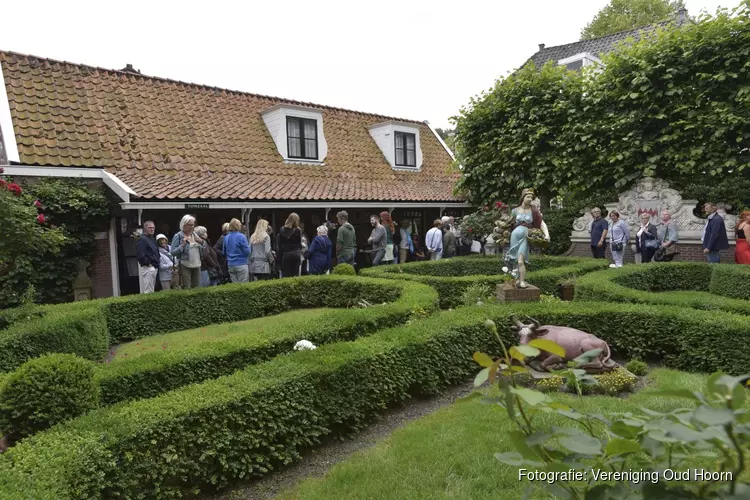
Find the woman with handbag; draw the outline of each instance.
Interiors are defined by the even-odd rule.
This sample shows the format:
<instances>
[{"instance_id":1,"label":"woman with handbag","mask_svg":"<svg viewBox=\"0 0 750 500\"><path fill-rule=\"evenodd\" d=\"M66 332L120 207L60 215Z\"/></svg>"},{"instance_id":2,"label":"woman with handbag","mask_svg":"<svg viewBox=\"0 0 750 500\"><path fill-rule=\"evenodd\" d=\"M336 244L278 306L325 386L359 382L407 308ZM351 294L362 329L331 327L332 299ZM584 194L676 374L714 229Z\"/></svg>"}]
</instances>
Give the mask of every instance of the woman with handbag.
<instances>
[{"instance_id":1,"label":"woman with handbag","mask_svg":"<svg viewBox=\"0 0 750 500\"><path fill-rule=\"evenodd\" d=\"M640 216L641 223L635 240L634 251L641 256L640 263L647 263L651 262L654 254L660 245L658 238L658 230L656 226L650 222L650 215L647 213L641 213Z\"/></svg>"},{"instance_id":2,"label":"woman with handbag","mask_svg":"<svg viewBox=\"0 0 750 500\"><path fill-rule=\"evenodd\" d=\"M630 234L628 225L620 219L620 213L616 210L612 210L609 215L612 222L609 232L610 238L610 246L614 263L609 266L611 268L619 268L623 266L623 262L624 250L630 238Z\"/></svg>"}]
</instances>

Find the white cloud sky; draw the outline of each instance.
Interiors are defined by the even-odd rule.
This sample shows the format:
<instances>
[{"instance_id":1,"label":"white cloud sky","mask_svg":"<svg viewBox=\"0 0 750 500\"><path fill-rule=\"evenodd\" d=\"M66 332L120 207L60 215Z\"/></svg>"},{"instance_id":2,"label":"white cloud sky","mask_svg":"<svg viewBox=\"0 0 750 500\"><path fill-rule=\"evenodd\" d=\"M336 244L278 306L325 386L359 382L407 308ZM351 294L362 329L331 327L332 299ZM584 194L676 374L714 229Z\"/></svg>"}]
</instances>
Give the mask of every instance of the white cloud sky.
<instances>
[{"instance_id":1,"label":"white cloud sky","mask_svg":"<svg viewBox=\"0 0 750 500\"><path fill-rule=\"evenodd\" d=\"M0 12L0 49L119 70L129 63L148 75L418 120L429 120L434 127L449 127L449 119L476 94L490 87L498 77L516 68L537 51L539 42L551 46L577 41L580 31L608 0L451 1L405 0L370 2L320 0L314 1L177 2L156 0L119 2L59 1L4 2ZM705 9L713 13L719 5L734 7L740 0L686 0L687 11L693 16Z\"/></svg>"}]
</instances>

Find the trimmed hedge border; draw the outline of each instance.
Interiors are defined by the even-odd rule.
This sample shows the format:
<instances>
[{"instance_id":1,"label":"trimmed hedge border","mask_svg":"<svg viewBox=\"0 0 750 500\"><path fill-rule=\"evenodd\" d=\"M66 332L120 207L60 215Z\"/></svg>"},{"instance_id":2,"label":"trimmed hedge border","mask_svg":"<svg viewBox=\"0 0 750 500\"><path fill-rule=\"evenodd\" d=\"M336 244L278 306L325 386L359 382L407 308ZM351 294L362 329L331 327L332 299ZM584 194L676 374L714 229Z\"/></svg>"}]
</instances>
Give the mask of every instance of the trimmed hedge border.
<instances>
[{"instance_id":1,"label":"trimmed hedge border","mask_svg":"<svg viewBox=\"0 0 750 500\"><path fill-rule=\"evenodd\" d=\"M6 314L5 319L13 317L16 321L0 333L0 372L13 370L29 359L51 352L72 353L90 360L100 360L105 356L109 345L153 335L201 327L213 324L241 321L281 313L292 309L323 306L344 308L356 305L362 299L372 303L393 302L401 295L404 287L391 281L377 280L366 281L344 276L313 276L298 278L165 292L31 308Z\"/></svg>"},{"instance_id":2,"label":"trimmed hedge border","mask_svg":"<svg viewBox=\"0 0 750 500\"><path fill-rule=\"evenodd\" d=\"M583 302L577 303L521 304L462 308L350 342L329 343L313 351L291 353L221 378L185 387L157 397L98 410L22 441L0 457L0 487L6 498L165 498L198 491L201 486L223 487L235 480L266 474L275 468L300 458L300 452L318 443L322 436L356 431L387 404L407 399L412 392L433 393L452 383L462 381L478 370L470 356L477 350L498 354L499 346L483 325L487 316L507 326L509 313L532 315L544 323L564 324L596 333L621 352L658 354L669 366L688 370L742 372L750 361L750 352L736 348L750 341L750 318L719 312L702 311L666 306ZM500 330L507 341L514 341L506 327Z\"/></svg>"},{"instance_id":3,"label":"trimmed hedge border","mask_svg":"<svg viewBox=\"0 0 750 500\"><path fill-rule=\"evenodd\" d=\"M414 318L418 318L433 313L437 308L438 297L435 290L423 284L403 282L395 287L400 293L398 299L391 303L372 307L333 311L311 321L302 322L291 332L288 325L247 335L238 334L227 339L203 343L188 348L165 352L154 352L136 358L98 366L96 370L96 379L102 390L102 404L107 405L130 399L140 399L154 396L182 386L230 374L241 368L268 360L280 354L291 351L297 341L305 339L317 344L326 344L341 341L351 341L383 329L401 325ZM394 281L361 278L345 291L352 294L358 287L361 294L371 298L378 293L393 292ZM315 282L327 287L333 286L337 281L328 280ZM306 293L318 293L322 290L311 290ZM347 285L353 281L347 278Z\"/></svg>"},{"instance_id":4,"label":"trimmed hedge border","mask_svg":"<svg viewBox=\"0 0 750 500\"><path fill-rule=\"evenodd\" d=\"M714 282L729 283L728 275L735 276L740 280L748 271L735 265L724 265L690 262L673 262L631 266L592 273L577 279L575 289L575 301L586 301L624 302L663 305L671 305L700 310L717 310L750 316L750 301L730 298L714 294ZM750 279L749 273L744 279ZM720 278L716 279L718 273Z\"/></svg>"},{"instance_id":5,"label":"trimmed hedge border","mask_svg":"<svg viewBox=\"0 0 750 500\"><path fill-rule=\"evenodd\" d=\"M736 299L750 300L750 268L743 265L715 265L711 278L709 287L709 291L714 294Z\"/></svg>"},{"instance_id":6,"label":"trimmed hedge border","mask_svg":"<svg viewBox=\"0 0 750 500\"><path fill-rule=\"evenodd\" d=\"M511 279L506 275L497 273L503 265L499 257L459 257L447 259L412 263L400 265L379 266L362 270L360 275L382 278L414 281L427 284L436 289L440 297L440 308L445 309L461 306L461 298L465 290L475 284L487 285L491 287ZM531 256L527 281L541 289L543 293L559 296L558 286L566 280L606 268L608 261L582 258L539 256Z\"/></svg>"}]
</instances>

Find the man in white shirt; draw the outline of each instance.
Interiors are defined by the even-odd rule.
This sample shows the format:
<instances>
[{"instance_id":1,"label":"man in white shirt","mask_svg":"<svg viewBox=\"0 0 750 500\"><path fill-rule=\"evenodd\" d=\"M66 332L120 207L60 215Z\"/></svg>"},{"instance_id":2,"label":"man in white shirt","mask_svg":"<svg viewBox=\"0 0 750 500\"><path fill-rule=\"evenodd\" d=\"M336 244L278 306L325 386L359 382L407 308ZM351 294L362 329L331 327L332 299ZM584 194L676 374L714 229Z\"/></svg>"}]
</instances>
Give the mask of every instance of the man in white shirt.
<instances>
[{"instance_id":1,"label":"man in white shirt","mask_svg":"<svg viewBox=\"0 0 750 500\"><path fill-rule=\"evenodd\" d=\"M440 260L442 256L443 246L442 222L439 218L434 221L434 227L427 232L425 239L425 245L430 254L430 260Z\"/></svg>"}]
</instances>

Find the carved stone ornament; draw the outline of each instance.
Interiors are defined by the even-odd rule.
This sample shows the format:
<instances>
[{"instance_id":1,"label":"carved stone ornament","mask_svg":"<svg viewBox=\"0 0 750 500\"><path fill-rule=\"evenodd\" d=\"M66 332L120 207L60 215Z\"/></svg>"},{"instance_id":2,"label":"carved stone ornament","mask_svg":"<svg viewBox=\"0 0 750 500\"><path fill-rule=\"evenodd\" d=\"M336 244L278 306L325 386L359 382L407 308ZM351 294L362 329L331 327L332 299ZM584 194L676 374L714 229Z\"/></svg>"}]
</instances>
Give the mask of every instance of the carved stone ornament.
<instances>
[{"instance_id":1,"label":"carved stone ornament","mask_svg":"<svg viewBox=\"0 0 750 500\"><path fill-rule=\"evenodd\" d=\"M662 230L661 212L668 209L677 224L679 243L700 243L706 220L695 216L693 210L697 204L697 200L683 200L679 192L669 187L669 183L661 179L646 177L637 182L631 189L620 194L618 202L605 204L607 211L617 210L620 214L620 219L625 221L630 225L631 237L636 234L640 225L640 215L647 212L651 217L651 222ZM587 207L584 214L574 221L571 236L571 242L590 242L590 228L593 218L590 213L591 207ZM734 231L737 221L737 217L726 213L732 207L722 203L717 203L718 207L717 212L724 218L728 237L730 242L734 242Z\"/></svg>"},{"instance_id":2,"label":"carved stone ornament","mask_svg":"<svg viewBox=\"0 0 750 500\"><path fill-rule=\"evenodd\" d=\"M87 268L91 265L86 261L82 260L78 262L78 275L73 282L74 297L74 301L89 300L91 299L91 290L92 282L87 273Z\"/></svg>"}]
</instances>

